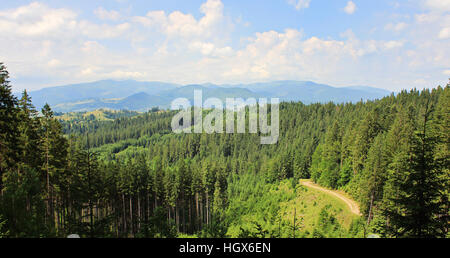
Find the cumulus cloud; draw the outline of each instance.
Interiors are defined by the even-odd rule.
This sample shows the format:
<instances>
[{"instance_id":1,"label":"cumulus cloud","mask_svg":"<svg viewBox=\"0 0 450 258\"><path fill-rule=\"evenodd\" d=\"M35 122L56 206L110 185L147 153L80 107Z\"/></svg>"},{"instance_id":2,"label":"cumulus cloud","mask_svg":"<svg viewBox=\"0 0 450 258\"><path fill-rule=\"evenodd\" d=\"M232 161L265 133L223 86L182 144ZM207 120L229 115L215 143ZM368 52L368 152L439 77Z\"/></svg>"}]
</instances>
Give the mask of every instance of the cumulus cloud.
<instances>
[{"instance_id":1,"label":"cumulus cloud","mask_svg":"<svg viewBox=\"0 0 450 258\"><path fill-rule=\"evenodd\" d=\"M83 43L81 49L83 52L92 54L96 53L100 53L104 51L105 51L105 47L101 45L101 44L96 41L87 41Z\"/></svg>"},{"instance_id":2,"label":"cumulus cloud","mask_svg":"<svg viewBox=\"0 0 450 258\"><path fill-rule=\"evenodd\" d=\"M61 63L61 61L56 59L52 59L48 62L48 66L51 67L56 67L60 65Z\"/></svg>"},{"instance_id":3,"label":"cumulus cloud","mask_svg":"<svg viewBox=\"0 0 450 258\"><path fill-rule=\"evenodd\" d=\"M440 15L433 13L423 13L421 14L416 14L415 17L416 22L420 24L427 24L435 22L439 20L440 19Z\"/></svg>"},{"instance_id":4,"label":"cumulus cloud","mask_svg":"<svg viewBox=\"0 0 450 258\"><path fill-rule=\"evenodd\" d=\"M295 9L299 10L307 8L309 8L309 7L311 0L288 0L288 2L289 4L294 6L295 8Z\"/></svg>"},{"instance_id":5,"label":"cumulus cloud","mask_svg":"<svg viewBox=\"0 0 450 258\"><path fill-rule=\"evenodd\" d=\"M232 54L233 52L232 48L228 46L226 47L218 47L214 44L210 42L206 42L196 41L189 45L189 48L193 50L198 51L203 55L205 56L220 57L228 56Z\"/></svg>"},{"instance_id":6,"label":"cumulus cloud","mask_svg":"<svg viewBox=\"0 0 450 258\"><path fill-rule=\"evenodd\" d=\"M123 23L115 25L103 24L97 24L87 21L80 21L78 24L78 28L80 31L80 33L88 37L93 38L103 39L108 38L118 38L124 35L130 28L130 23Z\"/></svg>"},{"instance_id":7,"label":"cumulus cloud","mask_svg":"<svg viewBox=\"0 0 450 258\"><path fill-rule=\"evenodd\" d=\"M99 19L104 20L111 20L116 21L120 19L121 17L120 13L116 11L112 10L110 11L106 10L102 7L98 7L94 12L94 13Z\"/></svg>"},{"instance_id":8,"label":"cumulus cloud","mask_svg":"<svg viewBox=\"0 0 450 258\"><path fill-rule=\"evenodd\" d=\"M385 27L386 30L390 30L392 31L399 32L405 29L408 25L408 24L404 22L400 22L398 23L388 23Z\"/></svg>"},{"instance_id":9,"label":"cumulus cloud","mask_svg":"<svg viewBox=\"0 0 450 258\"><path fill-rule=\"evenodd\" d=\"M28 5L19 7L15 9L3 11L0 12L0 33L4 33L10 35L15 35L28 37L31 36L49 36L50 34L60 32L65 29L69 29L73 28L77 25L75 19L77 15L76 13L70 10L62 8L58 9L52 9L38 2L34 2Z\"/></svg>"},{"instance_id":10,"label":"cumulus cloud","mask_svg":"<svg viewBox=\"0 0 450 258\"><path fill-rule=\"evenodd\" d=\"M198 36L207 37L212 35L213 31L223 24L223 3L219 0L209 0L200 6L200 10L203 15L203 17L198 20L191 14L185 14L179 11L175 11L167 15L164 11L149 11L145 17L141 16L132 17L134 21L148 27L154 27L166 34L173 37L194 37Z\"/></svg>"},{"instance_id":11,"label":"cumulus cloud","mask_svg":"<svg viewBox=\"0 0 450 258\"><path fill-rule=\"evenodd\" d=\"M441 40L450 38L450 15L448 11L450 11L450 0L423 0L426 12L414 15L415 21L420 28L426 30L428 33L435 34L431 37L436 38Z\"/></svg>"},{"instance_id":12,"label":"cumulus cloud","mask_svg":"<svg viewBox=\"0 0 450 258\"><path fill-rule=\"evenodd\" d=\"M356 10L357 9L356 4L352 1L348 1L346 7L345 5L344 11L348 14L353 14Z\"/></svg>"},{"instance_id":13,"label":"cumulus cloud","mask_svg":"<svg viewBox=\"0 0 450 258\"><path fill-rule=\"evenodd\" d=\"M425 0L425 4L428 8L432 10L441 12L450 11L450 0Z\"/></svg>"},{"instance_id":14,"label":"cumulus cloud","mask_svg":"<svg viewBox=\"0 0 450 258\"><path fill-rule=\"evenodd\" d=\"M450 27L446 27L442 29L439 33L439 39L449 39L450 37Z\"/></svg>"},{"instance_id":15,"label":"cumulus cloud","mask_svg":"<svg viewBox=\"0 0 450 258\"><path fill-rule=\"evenodd\" d=\"M33 2L33 3L10 10L0 11L0 33L4 33L10 36L35 37L36 38L42 37L49 38L75 37L81 34L92 37L109 38L122 36L123 32L129 28L127 23L116 25L100 24L96 24L89 21L78 19L77 14L71 10L63 8L55 9L41 3Z\"/></svg>"},{"instance_id":16,"label":"cumulus cloud","mask_svg":"<svg viewBox=\"0 0 450 258\"><path fill-rule=\"evenodd\" d=\"M99 7L95 12L99 19L87 20L80 18L80 14L66 8L52 8L38 2L7 10L0 10L0 57L8 66L12 75L20 78L43 77L42 84L36 84L37 87L50 86L45 84L52 78L60 84L106 79L130 79L166 81L180 83L198 83L208 81L218 83L254 82L268 80L310 80L337 85L359 84L390 87L405 85L427 79L424 68L434 70L439 77L448 69L449 51L447 46L449 22L448 14L429 11L416 15L414 20L408 20L408 24L398 20L386 21L385 30L398 31L396 38L368 39L348 30L335 37L305 35L300 28L288 28L281 30L267 30L245 35L233 35L235 26L241 25L234 19L225 15L223 2L219 0L206 0L199 8L200 16L178 11L168 12L156 10L148 12L142 16L118 16ZM304 1L302 9L310 5Z\"/></svg>"},{"instance_id":17,"label":"cumulus cloud","mask_svg":"<svg viewBox=\"0 0 450 258\"><path fill-rule=\"evenodd\" d=\"M384 48L388 50L391 49L402 47L405 44L402 42L393 40L391 41L385 42L384 44Z\"/></svg>"}]
</instances>

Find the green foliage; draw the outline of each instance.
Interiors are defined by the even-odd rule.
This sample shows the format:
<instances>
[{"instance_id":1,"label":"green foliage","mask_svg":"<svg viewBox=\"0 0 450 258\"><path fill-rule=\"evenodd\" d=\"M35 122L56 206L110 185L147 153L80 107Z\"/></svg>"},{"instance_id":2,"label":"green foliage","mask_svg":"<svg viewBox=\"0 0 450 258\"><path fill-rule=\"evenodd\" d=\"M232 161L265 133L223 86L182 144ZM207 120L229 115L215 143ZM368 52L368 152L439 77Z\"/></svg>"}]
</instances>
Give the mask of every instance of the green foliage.
<instances>
[{"instance_id":1,"label":"green foliage","mask_svg":"<svg viewBox=\"0 0 450 258\"><path fill-rule=\"evenodd\" d=\"M443 231L441 226L442 221L439 216L449 211L440 203L442 199L444 169L443 163L436 159L435 151L437 139L431 125L433 122L432 118L433 106L427 103L416 126L413 127L414 133L408 135L408 148L404 152L400 152L393 157L396 162L394 167L396 175L390 174L391 188L398 189L396 193L389 197L389 201L395 205L395 209L389 206L385 207L385 212L391 223L389 228L394 235L410 237L422 237L445 236L445 231Z\"/></svg>"},{"instance_id":2,"label":"green foliage","mask_svg":"<svg viewBox=\"0 0 450 258\"><path fill-rule=\"evenodd\" d=\"M276 145L261 145L258 134L173 134L169 125L175 112L154 110L140 115L125 112L113 114L101 113L72 114L58 120L49 105L45 105L40 116L34 108L27 91L19 101L12 95L5 66L0 64L0 195L1 233L13 237L59 237L74 233L87 237L176 237L178 233L208 237L360 237L372 232L387 237L444 237L448 235L450 174L449 169L449 85L432 90L403 92L375 101L340 104L324 104L280 103L280 139ZM341 205L317 193L307 191L297 184L299 179L308 178L324 186L347 191L360 203L363 219L355 220L341 209Z\"/></svg>"},{"instance_id":3,"label":"green foliage","mask_svg":"<svg viewBox=\"0 0 450 258\"><path fill-rule=\"evenodd\" d=\"M9 235L9 231L6 228L6 222L8 221L4 220L3 219L1 215L0 216L0 238L4 238L8 236Z\"/></svg>"},{"instance_id":4,"label":"green foliage","mask_svg":"<svg viewBox=\"0 0 450 258\"><path fill-rule=\"evenodd\" d=\"M334 214L329 212L329 210L331 207L330 205L326 205L321 211L317 220L317 226L314 230L312 234L313 238L331 238L342 237L343 231Z\"/></svg>"},{"instance_id":5,"label":"green foliage","mask_svg":"<svg viewBox=\"0 0 450 258\"><path fill-rule=\"evenodd\" d=\"M154 215L150 217L147 223L143 223L139 233L136 235L137 237L152 238L173 238L177 237L177 232L175 222L172 220L166 220L166 214L163 208L159 207L154 210Z\"/></svg>"}]
</instances>

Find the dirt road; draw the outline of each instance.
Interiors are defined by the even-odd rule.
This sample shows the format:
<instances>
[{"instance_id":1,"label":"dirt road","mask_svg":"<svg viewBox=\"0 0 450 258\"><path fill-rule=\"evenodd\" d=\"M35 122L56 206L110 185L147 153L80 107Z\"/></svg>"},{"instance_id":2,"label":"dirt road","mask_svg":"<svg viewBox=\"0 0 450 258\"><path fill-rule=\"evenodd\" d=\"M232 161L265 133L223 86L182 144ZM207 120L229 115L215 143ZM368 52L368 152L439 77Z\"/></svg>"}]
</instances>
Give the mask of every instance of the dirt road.
<instances>
[{"instance_id":1,"label":"dirt road","mask_svg":"<svg viewBox=\"0 0 450 258\"><path fill-rule=\"evenodd\" d=\"M355 201L336 191L330 190L317 185L310 181L301 181L301 184L307 187L313 188L321 191L334 196L345 202L348 206L350 208L351 212L359 216L361 216L361 215L358 203Z\"/></svg>"}]
</instances>

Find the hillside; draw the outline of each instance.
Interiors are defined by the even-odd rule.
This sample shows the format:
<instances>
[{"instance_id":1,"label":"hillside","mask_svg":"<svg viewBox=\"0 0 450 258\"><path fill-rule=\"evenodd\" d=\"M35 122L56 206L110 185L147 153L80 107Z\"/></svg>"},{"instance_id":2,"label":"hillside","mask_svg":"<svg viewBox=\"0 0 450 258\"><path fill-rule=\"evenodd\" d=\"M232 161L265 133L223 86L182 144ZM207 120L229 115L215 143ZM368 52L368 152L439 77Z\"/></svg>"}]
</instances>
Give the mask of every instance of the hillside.
<instances>
[{"instance_id":1,"label":"hillside","mask_svg":"<svg viewBox=\"0 0 450 258\"><path fill-rule=\"evenodd\" d=\"M55 118L61 121L68 122L79 122L100 121L113 121L116 119L127 117L131 117L139 115L141 113L137 112L124 110L118 111L116 110L100 109L95 111L85 112L78 112L60 113L56 113Z\"/></svg>"},{"instance_id":2,"label":"hillside","mask_svg":"<svg viewBox=\"0 0 450 258\"><path fill-rule=\"evenodd\" d=\"M360 237L371 233L381 237L448 237L449 152L448 148L450 85L430 90L402 92L373 101L340 104L332 103L306 105L300 102L280 102L280 128L278 141L271 145L261 145L259 134L249 133L224 134L216 133L175 134L171 129L171 121L177 111L155 111L136 114L128 111L114 112L100 111L54 116L48 107L40 118L33 110L32 102L26 95L14 106L14 100L5 110L8 128L11 136L5 139L3 154L18 153L2 166L4 189L1 205L3 232L13 237L61 237L75 232L82 237L174 237L181 235L215 238L228 237ZM357 203L362 217L354 216L347 204L321 188L342 191ZM318 189L301 186L301 179L309 179L322 187ZM214 85L180 87L178 88L191 91L199 87L215 90ZM136 100L146 100L148 93L137 93Z\"/></svg>"},{"instance_id":3,"label":"hillside","mask_svg":"<svg viewBox=\"0 0 450 258\"><path fill-rule=\"evenodd\" d=\"M389 95L390 91L368 87L346 87L338 88L327 85L312 82L292 81L280 81L264 83L228 85L205 84L199 85L180 85L158 82L118 81L107 80L95 82L47 88L36 91L28 92L39 110L45 103L49 103L55 111L62 112L91 111L98 109L107 109L141 111L146 111L154 107L165 109L170 108L170 103L177 98L187 98L193 103L194 90L202 90L204 100L211 97L220 98L223 102L227 98L257 98L261 97L270 98L278 98L282 101L300 101L306 104L332 102L337 103L354 102L378 99Z\"/></svg>"}]
</instances>

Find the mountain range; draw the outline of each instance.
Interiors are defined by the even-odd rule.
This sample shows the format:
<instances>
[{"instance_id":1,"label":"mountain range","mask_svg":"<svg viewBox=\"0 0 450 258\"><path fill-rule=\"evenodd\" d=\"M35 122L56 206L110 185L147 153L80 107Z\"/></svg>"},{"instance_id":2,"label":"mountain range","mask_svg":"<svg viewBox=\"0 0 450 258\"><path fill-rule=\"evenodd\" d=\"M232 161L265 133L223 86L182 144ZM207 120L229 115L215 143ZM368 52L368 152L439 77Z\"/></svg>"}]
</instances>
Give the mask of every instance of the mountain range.
<instances>
[{"instance_id":1,"label":"mountain range","mask_svg":"<svg viewBox=\"0 0 450 258\"><path fill-rule=\"evenodd\" d=\"M193 104L194 90L202 90L204 100L211 97L215 97L224 101L227 98L241 98L246 99L251 97L258 98L278 98L282 101L300 101L306 104L331 102L340 103L379 99L392 93L387 90L363 86L341 87L334 87L309 81L279 81L263 83L218 85L212 84L181 85L161 82L143 82L131 80L118 81L110 80L103 80L94 82L45 88L35 91L28 92L32 99L34 105L40 110L47 102L56 112L66 112L89 111L100 109L146 111L154 107L169 108L172 101L180 97L188 98Z\"/></svg>"}]
</instances>

